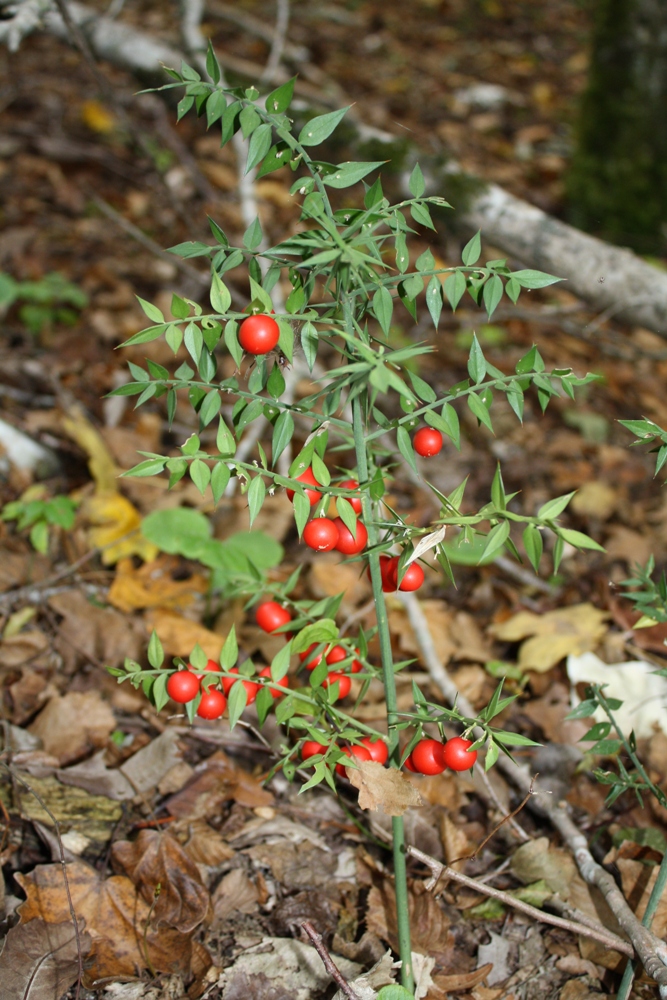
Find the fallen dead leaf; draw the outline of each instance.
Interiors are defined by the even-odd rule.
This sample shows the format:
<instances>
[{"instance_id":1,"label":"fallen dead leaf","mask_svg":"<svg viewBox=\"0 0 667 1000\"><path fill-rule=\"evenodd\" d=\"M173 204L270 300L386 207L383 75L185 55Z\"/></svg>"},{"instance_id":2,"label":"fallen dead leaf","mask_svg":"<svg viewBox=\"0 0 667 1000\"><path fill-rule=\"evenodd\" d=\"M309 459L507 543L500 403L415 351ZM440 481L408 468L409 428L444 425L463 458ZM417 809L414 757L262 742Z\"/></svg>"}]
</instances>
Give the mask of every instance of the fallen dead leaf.
<instances>
[{"instance_id":1,"label":"fallen dead leaf","mask_svg":"<svg viewBox=\"0 0 667 1000\"><path fill-rule=\"evenodd\" d=\"M261 786L261 782L234 764L223 751L217 751L197 768L193 777L182 790L169 798L163 805L169 814L179 819L193 819L218 816L222 803L231 800L249 808L268 806L273 803L273 795Z\"/></svg>"},{"instance_id":2,"label":"fallen dead leaf","mask_svg":"<svg viewBox=\"0 0 667 1000\"><path fill-rule=\"evenodd\" d=\"M576 746L581 737L586 733L592 724L591 720L574 720L568 721L566 717L572 709L570 692L568 687L560 682L555 682L541 698L534 698L524 704L522 708L524 714L542 729L547 739L551 742L567 744L571 746Z\"/></svg>"},{"instance_id":3,"label":"fallen dead leaf","mask_svg":"<svg viewBox=\"0 0 667 1000\"><path fill-rule=\"evenodd\" d=\"M3 985L4 1000L20 1000L61 997L78 978L78 949L80 948L84 959L92 947L91 938L80 922L78 939L71 919L61 923L49 923L40 919L32 919L29 925L19 924L8 931L0 958L0 975Z\"/></svg>"},{"instance_id":4,"label":"fallen dead leaf","mask_svg":"<svg viewBox=\"0 0 667 1000\"><path fill-rule=\"evenodd\" d=\"M533 670L539 673L549 670L569 654L578 655L593 649L602 639L607 629L606 622L608 614L589 603L581 603L540 615L527 611L522 611L502 623L490 626L489 630L495 637L504 641L515 642L530 636L521 646L518 659L519 665L525 670Z\"/></svg>"},{"instance_id":5,"label":"fallen dead leaf","mask_svg":"<svg viewBox=\"0 0 667 1000\"><path fill-rule=\"evenodd\" d=\"M478 966L487 969L490 964L491 968L486 974L486 981L489 986L493 986L508 979L510 975L509 961L510 943L507 939L489 930L490 941L486 944L480 944L478 951Z\"/></svg>"},{"instance_id":6,"label":"fallen dead leaf","mask_svg":"<svg viewBox=\"0 0 667 1000\"><path fill-rule=\"evenodd\" d=\"M370 597L370 585L365 575L360 574L359 564L341 563L335 554L324 553L316 555L311 565L309 576L309 584L315 597L320 598L335 596L340 593L344 593L343 606L347 608L355 607Z\"/></svg>"},{"instance_id":7,"label":"fallen dead leaf","mask_svg":"<svg viewBox=\"0 0 667 1000\"><path fill-rule=\"evenodd\" d=\"M579 656L569 655L567 662L567 673L572 684L604 684L606 697L621 699L622 704L613 714L621 730L626 733L633 731L638 738L649 737L653 734L655 725L667 734L667 710L664 705L667 692L667 679L658 675L654 666L646 661L640 660L610 664L604 663L595 653L589 652ZM594 718L598 721L607 721L603 709L597 709ZM578 704L576 692L573 696L573 703Z\"/></svg>"},{"instance_id":8,"label":"fallen dead leaf","mask_svg":"<svg viewBox=\"0 0 667 1000\"><path fill-rule=\"evenodd\" d=\"M455 824L447 813L442 813L440 827L441 837L445 853L446 863L456 870L461 870L465 859L473 853L473 848L464 830Z\"/></svg>"},{"instance_id":9,"label":"fallen dead leaf","mask_svg":"<svg viewBox=\"0 0 667 1000\"><path fill-rule=\"evenodd\" d=\"M603 540L609 561L618 560L624 560L630 568L639 563L644 566L654 552L655 546L654 540L649 536L640 533L622 525L611 525L609 535Z\"/></svg>"},{"instance_id":10,"label":"fallen dead leaf","mask_svg":"<svg viewBox=\"0 0 667 1000\"><path fill-rule=\"evenodd\" d=\"M166 655L177 656L187 658L198 642L208 658L218 659L225 637L214 632L194 621L174 612L160 609L156 609L148 612L146 616L146 623L149 630L155 630L160 637Z\"/></svg>"},{"instance_id":11,"label":"fallen dead leaf","mask_svg":"<svg viewBox=\"0 0 667 1000\"><path fill-rule=\"evenodd\" d=\"M257 912L258 908L258 895L257 888L241 868L235 868L226 874L218 885L211 900L215 919L219 921L224 921L235 911L247 914Z\"/></svg>"},{"instance_id":12,"label":"fallen dead leaf","mask_svg":"<svg viewBox=\"0 0 667 1000\"><path fill-rule=\"evenodd\" d=\"M207 578L200 574L194 574L186 579L174 579L173 572L181 563L172 556L163 555L151 562L147 562L136 568L130 558L119 559L116 568L116 574L108 593L108 600L113 606L126 613L139 609L160 607L170 609L184 608L191 604L196 597L205 593L208 587Z\"/></svg>"},{"instance_id":13,"label":"fallen dead leaf","mask_svg":"<svg viewBox=\"0 0 667 1000\"><path fill-rule=\"evenodd\" d=\"M202 820L191 821L187 819L175 823L171 829L175 836L183 828L188 836L183 845L189 857L196 863L215 867L234 857L235 853L224 840L219 832Z\"/></svg>"},{"instance_id":14,"label":"fallen dead leaf","mask_svg":"<svg viewBox=\"0 0 667 1000\"><path fill-rule=\"evenodd\" d=\"M80 860L67 864L67 877L73 905L77 916L85 920L86 931L91 935L92 947L86 965L84 985L91 988L96 981L108 978L117 979L124 976L134 977L147 967L147 956L154 971L188 974L192 949L190 937L174 929L162 927L157 931L151 925L145 934L150 915L150 908L137 893L135 886L124 875L103 879L93 868ZM29 924L35 919L58 925L70 920L69 906L64 886L61 864L38 865L30 874L15 876L28 898L18 909L21 924Z\"/></svg>"},{"instance_id":15,"label":"fallen dead leaf","mask_svg":"<svg viewBox=\"0 0 667 1000\"><path fill-rule=\"evenodd\" d=\"M73 763L91 750L104 746L110 734L116 727L116 722L113 712L96 691L88 692L69 692L65 695L52 698L29 727L28 731L41 739L45 750L57 758L61 764Z\"/></svg>"},{"instance_id":16,"label":"fallen dead leaf","mask_svg":"<svg viewBox=\"0 0 667 1000\"><path fill-rule=\"evenodd\" d=\"M570 507L577 515L604 521L608 520L614 512L619 501L618 491L611 485L599 479L592 479L582 485L572 499Z\"/></svg>"},{"instance_id":17,"label":"fallen dead leaf","mask_svg":"<svg viewBox=\"0 0 667 1000\"><path fill-rule=\"evenodd\" d=\"M360 809L379 810L390 816L401 816L408 808L422 805L422 798L417 789L403 772L395 768L387 768L375 761L358 761L358 767L346 768L346 774L351 784L359 790L359 805Z\"/></svg>"},{"instance_id":18,"label":"fallen dead leaf","mask_svg":"<svg viewBox=\"0 0 667 1000\"><path fill-rule=\"evenodd\" d=\"M58 824L62 834L75 832L86 838L88 842L100 845L107 844L123 812L118 803L100 794L92 794L82 789L67 787L51 774L41 776L33 774L29 776L24 775L25 786L18 782L17 796L21 817L53 830L54 819Z\"/></svg>"},{"instance_id":19,"label":"fallen dead leaf","mask_svg":"<svg viewBox=\"0 0 667 1000\"><path fill-rule=\"evenodd\" d=\"M154 830L146 829L140 831L136 841L116 841L111 848L111 859L115 870L128 876L137 888L147 903L153 904L153 922L157 927L165 923L187 935L203 922L207 915L210 900L209 893L202 883L199 870L175 838L168 833L160 833Z\"/></svg>"},{"instance_id":20,"label":"fallen dead leaf","mask_svg":"<svg viewBox=\"0 0 667 1000\"><path fill-rule=\"evenodd\" d=\"M450 921L432 893L426 890L422 882L410 882L408 889L408 906L410 917L411 941L413 950L434 957L443 966L453 957L455 946L454 937L450 929ZM375 934L397 951L398 947L395 898L392 879L375 875L374 884L368 895L366 919L367 930Z\"/></svg>"},{"instance_id":21,"label":"fallen dead leaf","mask_svg":"<svg viewBox=\"0 0 667 1000\"><path fill-rule=\"evenodd\" d=\"M124 658L136 659L145 645L145 636L140 622L135 622L112 608L103 608L91 603L78 589L52 595L49 599L49 607L64 618L59 627L55 645L67 665L73 668L81 656L88 657L91 661L116 666L123 662Z\"/></svg>"},{"instance_id":22,"label":"fallen dead leaf","mask_svg":"<svg viewBox=\"0 0 667 1000\"><path fill-rule=\"evenodd\" d=\"M481 983L487 978L493 967L491 963L489 963L471 972L463 973L456 973L448 975L438 975L434 977L434 985L446 993L451 992L461 992L469 990Z\"/></svg>"},{"instance_id":23,"label":"fallen dead leaf","mask_svg":"<svg viewBox=\"0 0 667 1000\"><path fill-rule=\"evenodd\" d=\"M141 516L130 500L116 491L98 492L85 501L82 507L83 516L93 525L88 532L91 546L102 549L101 560L106 565L114 565L119 559L137 555L148 563L156 558L159 551L158 547L144 537L140 532Z\"/></svg>"},{"instance_id":24,"label":"fallen dead leaf","mask_svg":"<svg viewBox=\"0 0 667 1000\"><path fill-rule=\"evenodd\" d=\"M43 633L37 630L29 630L3 639L0 643L0 667L15 667L33 660L49 648L49 640Z\"/></svg>"}]
</instances>

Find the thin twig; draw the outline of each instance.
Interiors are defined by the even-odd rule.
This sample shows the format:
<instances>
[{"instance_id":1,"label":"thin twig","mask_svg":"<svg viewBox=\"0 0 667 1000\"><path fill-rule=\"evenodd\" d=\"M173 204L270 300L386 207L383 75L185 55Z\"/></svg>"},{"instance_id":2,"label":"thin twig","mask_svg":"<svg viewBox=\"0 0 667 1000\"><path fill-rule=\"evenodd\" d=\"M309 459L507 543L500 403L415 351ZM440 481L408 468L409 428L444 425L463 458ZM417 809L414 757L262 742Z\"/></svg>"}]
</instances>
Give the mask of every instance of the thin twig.
<instances>
[{"instance_id":1,"label":"thin twig","mask_svg":"<svg viewBox=\"0 0 667 1000\"><path fill-rule=\"evenodd\" d=\"M5 761L0 761L2 765L8 772L11 778L19 783L34 797L53 823L60 855L60 862L63 875L70 916L73 923L77 947L78 973L74 1000L79 1000L84 970L83 965L83 957L78 919L73 904L67 872L67 864L58 821L44 801L40 794L33 788L12 768Z\"/></svg>"},{"instance_id":2,"label":"thin twig","mask_svg":"<svg viewBox=\"0 0 667 1000\"><path fill-rule=\"evenodd\" d=\"M303 921L300 926L311 941L314 947L318 953L328 973L346 996L351 1000L360 1000L358 995L344 978L342 974L335 964L324 944L322 938L309 921Z\"/></svg>"},{"instance_id":3,"label":"thin twig","mask_svg":"<svg viewBox=\"0 0 667 1000\"><path fill-rule=\"evenodd\" d=\"M630 944L603 927L592 927L586 924L562 918L545 912L520 900L508 893L494 888L467 876L425 854L416 848L408 846L407 853L427 866L432 871L432 877L426 884L427 890L433 891L441 877L449 878L471 889L495 899L528 915L541 922L555 926L575 934L580 934L598 941L610 948L630 957L634 957L634 950Z\"/></svg>"},{"instance_id":4,"label":"thin twig","mask_svg":"<svg viewBox=\"0 0 667 1000\"><path fill-rule=\"evenodd\" d=\"M277 13L275 29L273 36L270 53L265 67L260 78L260 82L273 79L282 59L285 47L287 31L289 23L290 9L289 0L277 0Z\"/></svg>"},{"instance_id":5,"label":"thin twig","mask_svg":"<svg viewBox=\"0 0 667 1000\"><path fill-rule=\"evenodd\" d=\"M38 592L55 584L76 572L80 567L102 551L99 547L91 550L62 570L45 579L0 595L0 607L5 604L10 605L14 602L25 597L32 598L35 592Z\"/></svg>"}]
</instances>

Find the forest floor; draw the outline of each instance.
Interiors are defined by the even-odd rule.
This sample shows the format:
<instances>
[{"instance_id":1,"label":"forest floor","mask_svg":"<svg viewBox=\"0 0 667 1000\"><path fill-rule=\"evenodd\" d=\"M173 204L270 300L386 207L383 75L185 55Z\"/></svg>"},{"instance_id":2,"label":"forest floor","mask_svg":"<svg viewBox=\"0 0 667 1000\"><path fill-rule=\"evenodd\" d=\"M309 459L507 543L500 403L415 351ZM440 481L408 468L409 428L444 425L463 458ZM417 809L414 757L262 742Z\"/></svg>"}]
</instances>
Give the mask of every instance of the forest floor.
<instances>
[{"instance_id":1,"label":"forest floor","mask_svg":"<svg viewBox=\"0 0 667 1000\"><path fill-rule=\"evenodd\" d=\"M336 989L299 929L305 919L317 926L348 980L380 961L396 939L385 816L360 811L354 788L342 782L338 799L320 788L299 796L300 780L262 782L282 737L277 725L258 740L249 708L243 728L200 722L192 729L168 710L156 714L140 691L117 683L105 670L129 657L144 662L148 636L155 627L169 656L188 655L196 641L213 656L234 623L243 655L270 662L277 642L260 631L242 600L209 595L206 567L125 538L152 511L188 505L210 516L217 539L248 529L246 498L225 496L216 508L184 479L169 493L163 478L123 479L95 525L92 502L118 470L136 465L138 452L173 449L196 428L189 406L179 406L171 433L160 402L134 410L126 397L104 398L127 378L127 361L173 362L164 343L116 349L145 324L136 294L169 312L172 292L206 301L209 274L199 259L184 262L159 250L189 239L210 242L207 214L235 238L243 234L236 163L201 119L175 123L174 110L115 67L101 64L115 100L103 96L78 50L37 32L14 54L0 51L2 230L0 234L0 304L10 279L28 283L4 315L0 353L0 417L53 451L58 465L44 479L0 457L0 503L69 495L80 507L73 528L51 527L46 553L36 552L14 521L0 522L0 659L6 775L0 785L5 931L20 919L51 948L71 918L59 860L65 851L75 907L97 944L80 995L125 1000L187 997L326 1000ZM418 595L439 655L461 692L476 706L485 705L502 674L517 700L500 721L544 745L537 753L521 752L554 796L566 798L599 859L607 859L636 910L646 898L646 876L667 846L667 812L654 801L622 796L610 806L592 772L604 762L581 749L586 722L566 722L579 675L592 662L623 689L643 758L655 783L667 791L667 716L645 667L633 667L631 685L619 664L634 660L667 668L663 626L635 632L621 582L652 555L660 568L667 558L667 502L652 456L634 448L618 420L644 416L667 427L667 348L657 335L593 315L565 289L557 286L500 309L490 324L473 306L443 317L437 337L423 324L395 332L406 340L427 338L437 349L420 360L420 375L440 389L463 379L474 329L490 362L506 372L536 342L547 364L603 376L575 403L557 397L544 415L527 403L524 424L501 414L494 437L462 412L463 448L448 447L422 471L446 494L467 476L469 510L486 503L497 462L519 511L534 512L546 499L577 490L564 524L591 534L605 552L567 552L557 575L540 582L503 559L484 566L456 565L456 588L434 571ZM319 3L293 2L284 65L300 73L301 98L330 107L353 103L356 119L458 164L557 215L566 216L564 186L578 94L586 82L588 17L577 0L509 0ZM445 882L435 896L424 889L424 868L410 862L413 949L425 957L420 996L578 1000L617 991L623 958L593 941L524 917L477 891ZM610 927L613 918L575 872L574 863L546 823L524 808L517 820L527 839L506 824L475 854L503 817L477 771L469 776L412 777L426 804L406 816L409 842L428 854L537 904L556 893ZM295 597L321 598L345 591L340 622L372 626L367 577L334 554L305 557L283 494L268 499L254 525L285 549L275 580L303 566ZM204 25L230 78L259 76L268 56L273 25L264 3L210 1ZM387 597L396 657L416 662L397 678L400 705L411 706L414 677L433 701L442 701L400 600ZM276 241L298 221L288 174L278 171L256 184L264 232ZM178 23L164 4L127 0L119 18L179 46ZM391 482L391 503L421 527L439 515L432 496L412 477ZM414 254L429 247L444 265L458 264L464 236L445 223L439 235L421 231ZM382 691L372 685L358 718L381 726ZM494 772L492 793L505 811L520 804L510 786ZM34 297L55 275L63 276L55 300ZM667 903L662 903L652 923L659 938L667 932ZM391 959L383 960L374 983L390 982ZM653 696L653 717L640 719L642 703ZM654 996L652 985L638 982L635 995ZM534 616L522 632L516 621L527 611ZM241 270L229 278L245 295ZM305 377L296 396L312 390Z\"/></svg>"}]
</instances>

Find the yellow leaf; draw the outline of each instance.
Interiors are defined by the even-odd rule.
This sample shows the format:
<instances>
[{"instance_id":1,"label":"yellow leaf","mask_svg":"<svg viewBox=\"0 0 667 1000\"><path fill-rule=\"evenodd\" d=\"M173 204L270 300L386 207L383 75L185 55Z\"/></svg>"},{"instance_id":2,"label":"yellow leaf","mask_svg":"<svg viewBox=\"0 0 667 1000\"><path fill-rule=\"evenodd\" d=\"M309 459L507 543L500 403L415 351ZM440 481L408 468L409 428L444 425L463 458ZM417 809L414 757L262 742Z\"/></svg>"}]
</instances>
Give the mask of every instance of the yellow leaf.
<instances>
[{"instance_id":1,"label":"yellow leaf","mask_svg":"<svg viewBox=\"0 0 667 1000\"><path fill-rule=\"evenodd\" d=\"M104 565L112 565L122 558L137 555L146 562L152 561L159 553L158 547L143 537L140 530L141 518L139 513L130 501L116 491L98 492L84 503L84 513L88 520L97 526L90 529L89 534L90 543L94 547L102 549L101 558Z\"/></svg>"},{"instance_id":2,"label":"yellow leaf","mask_svg":"<svg viewBox=\"0 0 667 1000\"><path fill-rule=\"evenodd\" d=\"M81 117L84 123L93 131L103 134L107 134L111 132L115 129L117 124L115 116L100 102L93 100L84 101L81 107Z\"/></svg>"},{"instance_id":3,"label":"yellow leaf","mask_svg":"<svg viewBox=\"0 0 667 1000\"><path fill-rule=\"evenodd\" d=\"M69 408L66 415L62 418L63 429L79 446L88 456L88 464L91 475L95 482L97 491L102 492L117 491L117 479L121 471L117 466L100 434L86 417L81 407L76 405Z\"/></svg>"},{"instance_id":4,"label":"yellow leaf","mask_svg":"<svg viewBox=\"0 0 667 1000\"><path fill-rule=\"evenodd\" d=\"M119 559L115 577L108 594L108 602L120 610L127 613L141 608L164 607L179 608L191 604L195 596L206 592L209 583L203 575L194 574L187 579L174 579L171 574L178 564L178 560L168 556L163 556L136 569L130 558Z\"/></svg>"},{"instance_id":5,"label":"yellow leaf","mask_svg":"<svg viewBox=\"0 0 667 1000\"><path fill-rule=\"evenodd\" d=\"M149 630L153 629L158 633L166 655L188 658L197 643L203 650L207 657L217 660L223 645L225 637L206 628L198 623L173 612L161 609L157 609L146 614L146 622Z\"/></svg>"},{"instance_id":6,"label":"yellow leaf","mask_svg":"<svg viewBox=\"0 0 667 1000\"><path fill-rule=\"evenodd\" d=\"M545 672L553 667L562 659L571 654L578 655L594 649L607 631L606 621L608 614L589 603L583 603L539 615L524 611L520 612L507 621L488 629L498 638L505 641L516 641L531 636L522 644L519 654L519 665L525 670Z\"/></svg>"}]
</instances>

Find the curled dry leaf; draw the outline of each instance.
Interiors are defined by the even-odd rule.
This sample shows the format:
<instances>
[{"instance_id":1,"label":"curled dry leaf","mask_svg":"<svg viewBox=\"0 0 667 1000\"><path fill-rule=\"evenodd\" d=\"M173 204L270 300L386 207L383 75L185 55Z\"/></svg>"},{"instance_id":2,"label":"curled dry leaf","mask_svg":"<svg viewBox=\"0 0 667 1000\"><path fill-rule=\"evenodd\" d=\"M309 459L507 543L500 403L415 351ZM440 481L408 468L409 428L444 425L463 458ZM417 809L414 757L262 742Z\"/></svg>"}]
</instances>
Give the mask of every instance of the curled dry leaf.
<instances>
[{"instance_id":1,"label":"curled dry leaf","mask_svg":"<svg viewBox=\"0 0 667 1000\"><path fill-rule=\"evenodd\" d=\"M68 881L73 904L77 917L84 917L86 929L91 938L91 948L86 964L84 984L88 988L101 979L135 976L148 966L147 955L154 970L185 975L189 973L192 947L191 937L175 929L163 927L156 931L151 920L150 906L139 896L135 887L127 877L118 875L104 880L93 868L80 860L67 865ZM18 909L21 924L29 924L36 920L57 924L69 921L70 917L61 864L38 865L29 875L15 875L28 898Z\"/></svg>"},{"instance_id":2,"label":"curled dry leaf","mask_svg":"<svg viewBox=\"0 0 667 1000\"><path fill-rule=\"evenodd\" d=\"M394 768L387 768L375 761L357 761L358 767L345 768L351 784L359 790L359 806L363 809L375 810L380 809L386 814L392 816L401 816L408 808L422 805L422 799L420 793L403 772Z\"/></svg>"},{"instance_id":3,"label":"curled dry leaf","mask_svg":"<svg viewBox=\"0 0 667 1000\"><path fill-rule=\"evenodd\" d=\"M186 579L174 579L172 573L180 563L172 556L160 556L159 558L136 568L131 559L125 558L118 561L115 576L108 594L109 603L120 610L127 613L138 609L159 607L177 609L190 605L197 596L205 593L208 587L208 581L203 575L194 573Z\"/></svg>"},{"instance_id":4,"label":"curled dry leaf","mask_svg":"<svg viewBox=\"0 0 667 1000\"><path fill-rule=\"evenodd\" d=\"M201 880L200 871L175 838L169 834L146 829L141 831L135 841L118 841L112 845L111 856L113 867L130 878L148 904L154 903L152 923L157 927L165 923L187 935L204 921L208 912L210 897Z\"/></svg>"},{"instance_id":5,"label":"curled dry leaf","mask_svg":"<svg viewBox=\"0 0 667 1000\"><path fill-rule=\"evenodd\" d=\"M83 929L83 921L79 922L79 942L71 919L60 923L49 923L40 919L34 919L28 924L19 924L8 931L0 958L0 977L3 985L2 992L3 1000L43 1000L62 996L76 980L78 975L78 950L79 946L84 960L91 947L91 938Z\"/></svg>"}]
</instances>

